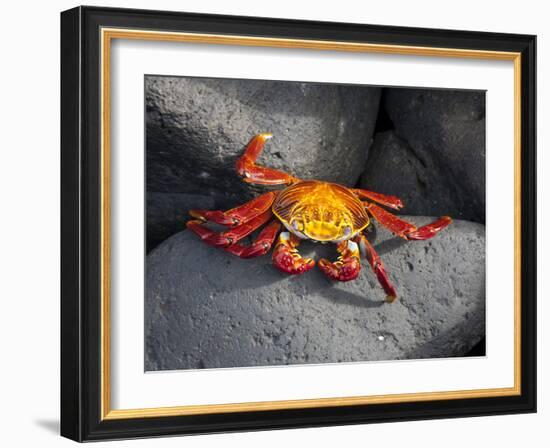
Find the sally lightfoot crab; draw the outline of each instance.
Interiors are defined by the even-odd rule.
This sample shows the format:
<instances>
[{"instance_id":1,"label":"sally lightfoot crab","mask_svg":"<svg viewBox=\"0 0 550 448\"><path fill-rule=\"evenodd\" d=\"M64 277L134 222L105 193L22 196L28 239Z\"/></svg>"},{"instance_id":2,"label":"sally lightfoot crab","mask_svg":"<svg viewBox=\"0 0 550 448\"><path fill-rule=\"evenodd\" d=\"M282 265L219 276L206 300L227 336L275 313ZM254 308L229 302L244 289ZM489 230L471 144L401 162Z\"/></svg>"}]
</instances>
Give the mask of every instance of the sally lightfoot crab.
<instances>
[{"instance_id":1,"label":"sally lightfoot crab","mask_svg":"<svg viewBox=\"0 0 550 448\"><path fill-rule=\"evenodd\" d=\"M319 260L318 266L329 278L339 281L350 281L358 277L361 268L360 257L366 258L386 294L386 300L392 302L397 296L396 290L390 281L383 263L364 233L372 218L394 234L406 240L425 240L431 238L452 222L450 217L444 216L429 224L419 228L387 211L383 207L398 210L404 206L399 198L361 189L349 188L338 184L314 180L302 180L284 172L255 164L266 142L273 134L265 133L254 136L247 146L245 152L236 162L236 170L246 183L264 185L286 185L284 189L277 191L269 191L242 205L227 211L211 210L190 210L193 219L186 226L208 244L221 248L242 258L250 258L266 254L277 239L272 257L274 265L283 272L290 274L302 274L312 269L316 262L310 258L303 258L298 251L299 243L305 239L323 243L330 242L337 244L338 258L334 263L324 258ZM240 240L265 225L251 245L242 245ZM216 232L206 226L207 221L229 227L224 232ZM280 232L283 225L286 231Z\"/></svg>"}]
</instances>

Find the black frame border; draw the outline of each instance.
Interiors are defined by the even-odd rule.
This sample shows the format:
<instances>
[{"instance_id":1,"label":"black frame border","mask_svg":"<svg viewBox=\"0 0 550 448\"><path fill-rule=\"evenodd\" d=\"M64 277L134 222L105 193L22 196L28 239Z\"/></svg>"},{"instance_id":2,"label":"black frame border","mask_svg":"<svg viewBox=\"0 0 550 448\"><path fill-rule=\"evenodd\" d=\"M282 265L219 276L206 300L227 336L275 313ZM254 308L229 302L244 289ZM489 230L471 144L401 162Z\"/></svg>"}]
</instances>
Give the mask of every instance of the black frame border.
<instances>
[{"instance_id":1,"label":"black frame border","mask_svg":"<svg viewBox=\"0 0 550 448\"><path fill-rule=\"evenodd\" d=\"M276 19L93 7L78 7L61 13L61 435L77 441L81 441L306 427L536 412L536 58L536 36L526 35ZM111 420L101 420L101 374L100 370L101 298L100 244L101 228L101 147L100 143L101 65L100 31L102 27L283 38L357 42L412 46L515 52L521 53L521 360L521 395L511 396L402 403L357 405L319 408Z\"/></svg>"}]
</instances>

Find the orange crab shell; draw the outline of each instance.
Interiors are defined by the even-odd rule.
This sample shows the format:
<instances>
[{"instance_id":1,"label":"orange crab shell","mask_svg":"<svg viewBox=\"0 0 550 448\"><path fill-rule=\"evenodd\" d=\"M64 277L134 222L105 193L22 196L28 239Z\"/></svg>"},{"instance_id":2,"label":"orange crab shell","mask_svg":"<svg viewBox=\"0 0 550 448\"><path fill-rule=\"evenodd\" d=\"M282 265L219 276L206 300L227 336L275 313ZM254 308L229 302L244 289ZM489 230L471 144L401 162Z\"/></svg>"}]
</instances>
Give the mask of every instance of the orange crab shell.
<instances>
[{"instance_id":1,"label":"orange crab shell","mask_svg":"<svg viewBox=\"0 0 550 448\"><path fill-rule=\"evenodd\" d=\"M323 242L337 242L346 240L352 237L369 225L370 220L364 206L357 196L352 193L348 188L337 184L312 180L297 182L281 191L272 205L272 211L289 231L300 237Z\"/></svg>"}]
</instances>

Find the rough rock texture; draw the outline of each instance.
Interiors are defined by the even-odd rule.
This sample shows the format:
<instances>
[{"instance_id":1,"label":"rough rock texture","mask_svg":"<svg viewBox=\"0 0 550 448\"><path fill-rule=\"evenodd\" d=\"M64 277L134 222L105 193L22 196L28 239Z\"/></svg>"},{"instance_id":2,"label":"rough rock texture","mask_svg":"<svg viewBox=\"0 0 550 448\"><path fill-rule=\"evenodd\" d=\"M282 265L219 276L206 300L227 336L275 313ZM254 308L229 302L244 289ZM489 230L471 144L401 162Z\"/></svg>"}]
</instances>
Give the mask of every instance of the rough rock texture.
<instances>
[{"instance_id":1,"label":"rough rock texture","mask_svg":"<svg viewBox=\"0 0 550 448\"><path fill-rule=\"evenodd\" d=\"M395 127L395 134L385 133L377 135L361 183L362 187L393 194L410 199L405 204L407 213L415 215L448 214L456 218L485 223L485 91L468 91L425 89L385 89L382 107Z\"/></svg>"},{"instance_id":2,"label":"rough rock texture","mask_svg":"<svg viewBox=\"0 0 550 448\"><path fill-rule=\"evenodd\" d=\"M347 284L328 281L317 268L301 276L288 277L273 268L269 255L247 261L201 243L191 232L184 231L174 235L151 252L147 259L146 302L146 343L145 370L179 369L362 361L461 356L468 352L485 334L485 229L483 225L457 220L452 225L434 239L424 242L407 242L393 237L379 227L368 236L383 259L401 297L393 304L385 304L383 293L366 263L358 279ZM316 245L307 242L302 245L302 253L334 257L334 245ZM409 218L417 224L427 223L430 218Z\"/></svg>"},{"instance_id":3,"label":"rough rock texture","mask_svg":"<svg viewBox=\"0 0 550 448\"><path fill-rule=\"evenodd\" d=\"M376 134L374 142L371 148L369 158L365 172L361 180L361 187L382 193L398 195L405 205L403 211L409 214L416 214L434 216L450 215L454 218L464 218L466 214L471 219L476 213L467 199L456 195L456 188L447 181L447 171L443 169L436 163L425 164L420 161L411 147L393 131L387 131Z\"/></svg>"},{"instance_id":4,"label":"rough rock texture","mask_svg":"<svg viewBox=\"0 0 550 448\"><path fill-rule=\"evenodd\" d=\"M352 185L356 183L364 168L378 112L380 89L371 87L289 82L147 76L145 80L147 159L147 192L196 193L224 192L237 202L250 197L252 190L235 173L234 164L253 135L262 132L272 132L274 137L266 146L259 162L271 167L286 170L299 177L320 179Z\"/></svg>"},{"instance_id":5,"label":"rough rock texture","mask_svg":"<svg viewBox=\"0 0 550 448\"><path fill-rule=\"evenodd\" d=\"M188 213L190 209L216 209L216 204L215 197L197 194L172 193L160 193L148 192L146 196L146 232L147 240L146 244L148 252L170 236L186 228L185 224L190 218Z\"/></svg>"}]
</instances>

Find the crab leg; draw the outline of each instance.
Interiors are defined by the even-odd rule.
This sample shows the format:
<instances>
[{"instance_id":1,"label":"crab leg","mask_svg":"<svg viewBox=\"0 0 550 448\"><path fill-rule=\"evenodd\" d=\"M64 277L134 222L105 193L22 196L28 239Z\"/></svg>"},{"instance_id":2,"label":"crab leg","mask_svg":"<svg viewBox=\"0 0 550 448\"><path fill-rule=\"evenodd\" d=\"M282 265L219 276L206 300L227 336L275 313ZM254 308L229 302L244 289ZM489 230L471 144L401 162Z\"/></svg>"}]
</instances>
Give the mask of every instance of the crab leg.
<instances>
[{"instance_id":1,"label":"crab leg","mask_svg":"<svg viewBox=\"0 0 550 448\"><path fill-rule=\"evenodd\" d=\"M268 133L255 135L248 144L243 155L236 161L236 169L239 175L243 176L243 180L248 183L252 183L264 185L286 185L294 183L298 181L298 179L282 171L261 166L255 163L261 153L265 143L268 139L272 138L272 134Z\"/></svg>"},{"instance_id":2,"label":"crab leg","mask_svg":"<svg viewBox=\"0 0 550 448\"><path fill-rule=\"evenodd\" d=\"M390 281L384 265L379 256L365 236L361 234L357 237L355 239L359 245L362 254L367 259L380 284L386 293L386 301L390 303L396 300L397 294L393 286Z\"/></svg>"},{"instance_id":3,"label":"crab leg","mask_svg":"<svg viewBox=\"0 0 550 448\"><path fill-rule=\"evenodd\" d=\"M249 246L245 246L239 243L233 244L223 249L242 258L250 258L263 255L267 253L270 250L281 227L280 223L277 221L271 221L260 233L254 242Z\"/></svg>"},{"instance_id":4,"label":"crab leg","mask_svg":"<svg viewBox=\"0 0 550 448\"><path fill-rule=\"evenodd\" d=\"M359 274L361 268L359 246L353 241L343 241L337 245L337 251L340 254L336 262L331 262L324 258L318 261L318 265L325 275L334 280L343 281L343 282L356 279Z\"/></svg>"},{"instance_id":5,"label":"crab leg","mask_svg":"<svg viewBox=\"0 0 550 448\"><path fill-rule=\"evenodd\" d=\"M402 201L398 197L369 191L362 189L352 189L352 192L356 194L359 198L371 200L376 202L387 207L397 210L402 209L403 205Z\"/></svg>"},{"instance_id":6,"label":"crab leg","mask_svg":"<svg viewBox=\"0 0 550 448\"><path fill-rule=\"evenodd\" d=\"M433 237L440 231L449 225L453 221L449 216L444 216L429 224L419 228L408 222L403 220L374 204L364 203L365 207L377 221L396 235L407 240L425 240Z\"/></svg>"},{"instance_id":7,"label":"crab leg","mask_svg":"<svg viewBox=\"0 0 550 448\"><path fill-rule=\"evenodd\" d=\"M189 229L199 236L204 242L217 247L227 247L239 241L270 220L272 214L270 209L247 222L221 233L215 232L204 225L202 221L198 220L192 220L187 222L187 228Z\"/></svg>"},{"instance_id":8,"label":"crab leg","mask_svg":"<svg viewBox=\"0 0 550 448\"><path fill-rule=\"evenodd\" d=\"M202 221L210 221L219 224L234 227L247 222L268 210L271 206L276 196L276 192L269 192L259 196L252 200L242 205L226 211L216 210L190 210L189 213L192 217L196 218Z\"/></svg>"},{"instance_id":9,"label":"crab leg","mask_svg":"<svg viewBox=\"0 0 550 448\"><path fill-rule=\"evenodd\" d=\"M303 258L298 252L297 247L300 243L300 239L294 235L287 232L281 232L272 256L273 263L280 271L290 274L301 274L306 272L313 268L315 264L314 260L310 258Z\"/></svg>"}]
</instances>

